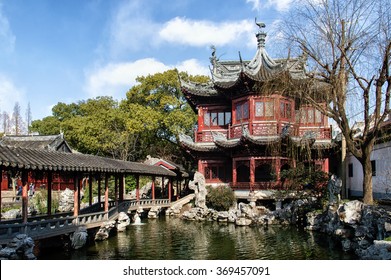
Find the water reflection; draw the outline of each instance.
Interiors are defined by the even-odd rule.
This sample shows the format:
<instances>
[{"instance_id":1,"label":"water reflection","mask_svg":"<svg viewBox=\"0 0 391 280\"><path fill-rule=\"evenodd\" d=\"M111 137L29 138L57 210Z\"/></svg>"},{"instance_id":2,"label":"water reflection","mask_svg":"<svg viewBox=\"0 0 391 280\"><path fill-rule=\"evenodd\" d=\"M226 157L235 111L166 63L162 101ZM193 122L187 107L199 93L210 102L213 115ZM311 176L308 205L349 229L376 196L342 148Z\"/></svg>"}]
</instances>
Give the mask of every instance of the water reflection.
<instances>
[{"instance_id":1,"label":"water reflection","mask_svg":"<svg viewBox=\"0 0 391 280\"><path fill-rule=\"evenodd\" d=\"M57 250L37 257L41 259L138 259L146 260L151 259L179 259L183 260L192 259L265 259L273 260L292 259L304 260L309 259L355 259L353 255L345 253L327 236L302 231L294 227L238 227L232 224L221 224L210 222L200 222L186 221L175 218L162 217L161 219L143 221L143 225L137 226L129 226L125 232L120 232L108 240L94 243L90 246L81 250L65 252Z\"/></svg>"}]
</instances>

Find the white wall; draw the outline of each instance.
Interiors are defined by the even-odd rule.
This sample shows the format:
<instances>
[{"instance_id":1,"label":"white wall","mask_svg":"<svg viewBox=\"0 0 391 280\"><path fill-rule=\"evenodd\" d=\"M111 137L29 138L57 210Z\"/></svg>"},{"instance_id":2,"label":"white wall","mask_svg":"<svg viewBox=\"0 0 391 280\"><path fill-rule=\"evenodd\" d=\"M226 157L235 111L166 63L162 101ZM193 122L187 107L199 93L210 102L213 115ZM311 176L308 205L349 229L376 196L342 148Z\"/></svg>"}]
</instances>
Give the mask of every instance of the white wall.
<instances>
[{"instance_id":1,"label":"white wall","mask_svg":"<svg viewBox=\"0 0 391 280\"><path fill-rule=\"evenodd\" d=\"M390 188L390 192L389 197L391 197L391 142L386 142L388 143L376 144L371 156L371 160L376 160L376 176L373 176L373 192L374 198L380 198L384 197L386 192L386 188ZM349 154L347 158L346 171L346 183L351 195L356 196L362 196L363 192L362 186L363 178L363 174L361 165L355 157ZM353 177L349 177L348 167L351 162L353 165Z\"/></svg>"}]
</instances>

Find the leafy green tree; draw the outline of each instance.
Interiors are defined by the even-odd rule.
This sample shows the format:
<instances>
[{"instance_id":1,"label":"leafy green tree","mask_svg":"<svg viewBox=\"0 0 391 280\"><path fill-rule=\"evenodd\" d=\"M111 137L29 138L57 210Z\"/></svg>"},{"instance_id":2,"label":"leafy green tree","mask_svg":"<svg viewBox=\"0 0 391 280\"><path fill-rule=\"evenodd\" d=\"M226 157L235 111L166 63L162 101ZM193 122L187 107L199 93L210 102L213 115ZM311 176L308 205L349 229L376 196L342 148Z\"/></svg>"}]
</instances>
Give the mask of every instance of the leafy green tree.
<instances>
[{"instance_id":1,"label":"leafy green tree","mask_svg":"<svg viewBox=\"0 0 391 280\"><path fill-rule=\"evenodd\" d=\"M136 161L145 158L148 154L154 156L181 162L184 158L177 140L179 133L192 134L196 120L196 115L186 101L180 89L178 74L184 79L190 79L197 82L206 82L208 77L201 76L189 76L185 73L178 73L175 69L164 72L137 78L138 84L128 91L125 99L119 102L114 100L110 97L99 97L69 104L59 103L53 107L51 116L32 122L31 130L37 132L42 135L57 134L62 131L70 145L80 152L113 157L119 159Z\"/></svg>"}]
</instances>

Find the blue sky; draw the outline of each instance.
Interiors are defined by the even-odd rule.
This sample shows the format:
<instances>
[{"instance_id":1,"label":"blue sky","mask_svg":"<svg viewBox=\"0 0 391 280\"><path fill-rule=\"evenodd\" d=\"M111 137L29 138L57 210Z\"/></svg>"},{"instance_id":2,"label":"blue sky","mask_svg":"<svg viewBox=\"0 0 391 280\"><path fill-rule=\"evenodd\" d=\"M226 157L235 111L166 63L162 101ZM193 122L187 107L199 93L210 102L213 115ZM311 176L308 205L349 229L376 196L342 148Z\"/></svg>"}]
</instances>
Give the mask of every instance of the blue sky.
<instances>
[{"instance_id":1,"label":"blue sky","mask_svg":"<svg viewBox=\"0 0 391 280\"><path fill-rule=\"evenodd\" d=\"M211 53L210 46L215 45L217 49L217 54L222 60L238 59L238 50L244 59L251 59L256 49L256 40L254 35L257 30L254 22L255 18L266 23L268 33L289 8L293 0L130 0L90 0L69 0L65 1L43 0L0 0L0 111L12 112L15 102L20 102L23 115L29 101L33 119L39 119L51 114L51 107L59 102L68 103L104 95L112 96L118 100L125 98L126 91L134 85L137 76L161 72L175 67L193 74L209 74L209 57ZM273 57L273 51L270 45L266 47Z\"/></svg>"}]
</instances>

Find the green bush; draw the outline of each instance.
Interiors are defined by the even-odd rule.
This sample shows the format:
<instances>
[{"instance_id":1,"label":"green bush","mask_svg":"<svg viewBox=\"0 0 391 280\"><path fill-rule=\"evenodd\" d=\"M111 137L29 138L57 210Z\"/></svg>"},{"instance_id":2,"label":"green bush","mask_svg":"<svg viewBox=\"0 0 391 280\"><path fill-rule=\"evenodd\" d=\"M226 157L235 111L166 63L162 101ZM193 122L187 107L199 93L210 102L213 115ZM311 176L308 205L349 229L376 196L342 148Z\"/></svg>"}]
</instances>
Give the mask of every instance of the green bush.
<instances>
[{"instance_id":1,"label":"green bush","mask_svg":"<svg viewBox=\"0 0 391 280\"><path fill-rule=\"evenodd\" d=\"M284 189L292 190L296 190L309 189L319 193L323 193L326 189L326 187L328 180L328 174L322 171L315 168L310 168L302 163L298 163L296 167L291 169L281 171L280 176Z\"/></svg>"},{"instance_id":2,"label":"green bush","mask_svg":"<svg viewBox=\"0 0 391 280\"><path fill-rule=\"evenodd\" d=\"M206 200L206 204L208 208L211 208L218 211L227 211L236 201L235 195L232 189L228 187L222 186L216 187L214 188L210 186L207 186L208 194L207 192Z\"/></svg>"}]
</instances>

